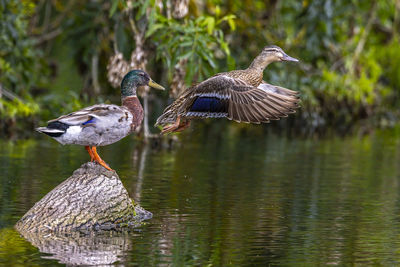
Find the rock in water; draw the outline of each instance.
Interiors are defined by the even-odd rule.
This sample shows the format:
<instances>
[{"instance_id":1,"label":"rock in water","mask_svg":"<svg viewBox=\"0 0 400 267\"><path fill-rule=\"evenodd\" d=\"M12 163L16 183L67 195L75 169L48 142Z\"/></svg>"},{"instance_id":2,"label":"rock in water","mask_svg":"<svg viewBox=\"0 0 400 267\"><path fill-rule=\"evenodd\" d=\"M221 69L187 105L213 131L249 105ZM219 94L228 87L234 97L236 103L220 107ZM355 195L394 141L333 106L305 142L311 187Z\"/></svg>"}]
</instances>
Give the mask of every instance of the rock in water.
<instances>
[{"instance_id":1,"label":"rock in water","mask_svg":"<svg viewBox=\"0 0 400 267\"><path fill-rule=\"evenodd\" d=\"M74 172L72 176L56 187L32 207L16 224L16 229L21 232L66 232L76 230L83 231L117 229L126 227L139 225L143 220L151 218L152 214L137 205L134 205L116 172L107 170L101 166L94 163L89 162L84 164Z\"/></svg>"}]
</instances>

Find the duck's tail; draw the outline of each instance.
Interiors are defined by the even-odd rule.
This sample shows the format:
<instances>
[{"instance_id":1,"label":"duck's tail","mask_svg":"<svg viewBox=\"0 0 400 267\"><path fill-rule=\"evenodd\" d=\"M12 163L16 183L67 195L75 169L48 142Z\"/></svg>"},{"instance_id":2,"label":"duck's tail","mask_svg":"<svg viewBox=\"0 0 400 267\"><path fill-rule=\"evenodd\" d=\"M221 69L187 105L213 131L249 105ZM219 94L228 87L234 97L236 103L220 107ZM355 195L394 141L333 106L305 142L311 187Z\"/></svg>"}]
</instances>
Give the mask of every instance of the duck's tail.
<instances>
[{"instance_id":1,"label":"duck's tail","mask_svg":"<svg viewBox=\"0 0 400 267\"><path fill-rule=\"evenodd\" d=\"M179 115L181 115L182 107L185 102L185 101L193 91L196 85L195 83L194 85L193 85L182 92L175 101L173 101L170 105L165 108L162 114L157 120L155 124L155 126L163 126L174 123L177 121Z\"/></svg>"},{"instance_id":2,"label":"duck's tail","mask_svg":"<svg viewBox=\"0 0 400 267\"><path fill-rule=\"evenodd\" d=\"M47 127L40 127L36 128L36 131L40 132L52 137L58 137L64 134L69 127L67 124L56 121L52 122L50 122Z\"/></svg>"},{"instance_id":3,"label":"duck's tail","mask_svg":"<svg viewBox=\"0 0 400 267\"><path fill-rule=\"evenodd\" d=\"M155 124L155 126L164 126L168 124L174 123L177 119L177 112L175 112L172 108L173 103L172 105L167 106L163 112L158 118Z\"/></svg>"}]
</instances>

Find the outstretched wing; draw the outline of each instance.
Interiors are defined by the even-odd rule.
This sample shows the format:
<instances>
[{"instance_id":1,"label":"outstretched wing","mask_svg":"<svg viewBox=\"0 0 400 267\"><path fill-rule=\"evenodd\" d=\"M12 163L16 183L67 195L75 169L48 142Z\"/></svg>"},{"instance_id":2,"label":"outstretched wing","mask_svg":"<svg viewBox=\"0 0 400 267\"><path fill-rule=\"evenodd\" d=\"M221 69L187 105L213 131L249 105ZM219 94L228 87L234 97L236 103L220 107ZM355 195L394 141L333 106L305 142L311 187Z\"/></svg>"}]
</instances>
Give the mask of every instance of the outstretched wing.
<instances>
[{"instance_id":1,"label":"outstretched wing","mask_svg":"<svg viewBox=\"0 0 400 267\"><path fill-rule=\"evenodd\" d=\"M158 119L156 125L163 125L175 122L178 116L189 118L219 118L224 117L238 122L257 123L266 123L272 120L277 120L282 117L286 117L289 113L294 113L300 102L298 92L263 82L256 88L237 78L233 78L223 73L212 77L184 91L181 96L165 109L163 113Z\"/></svg>"},{"instance_id":2,"label":"outstretched wing","mask_svg":"<svg viewBox=\"0 0 400 267\"><path fill-rule=\"evenodd\" d=\"M257 88L250 85L241 80L222 74L210 78L205 81L198 84L186 92L167 108L156 123L161 125L171 123L166 121L167 116L164 116L164 122L162 119L162 115L168 115L170 120L179 116L189 118L217 118L224 117L238 122L257 123L266 123L272 120L276 120L289 114L294 113L296 108L298 108L299 98L297 92L281 87L263 83Z\"/></svg>"},{"instance_id":3,"label":"outstretched wing","mask_svg":"<svg viewBox=\"0 0 400 267\"><path fill-rule=\"evenodd\" d=\"M267 123L271 120L277 120L283 117L287 117L288 114L295 113L295 109L299 107L299 96L297 92L281 87L265 83L261 83L257 88L246 86L235 86L230 89L230 98L227 118L233 120L240 122L259 123Z\"/></svg>"}]
</instances>

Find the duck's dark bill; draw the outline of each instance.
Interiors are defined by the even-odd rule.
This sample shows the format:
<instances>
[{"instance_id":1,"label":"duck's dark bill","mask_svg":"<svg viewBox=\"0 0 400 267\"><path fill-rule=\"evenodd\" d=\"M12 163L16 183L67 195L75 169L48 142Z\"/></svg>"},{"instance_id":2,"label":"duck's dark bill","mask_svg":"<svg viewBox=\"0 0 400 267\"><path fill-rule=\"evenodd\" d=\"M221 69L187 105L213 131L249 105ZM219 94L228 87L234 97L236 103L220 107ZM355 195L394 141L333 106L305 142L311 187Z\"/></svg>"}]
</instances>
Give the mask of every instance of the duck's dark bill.
<instances>
[{"instance_id":1,"label":"duck's dark bill","mask_svg":"<svg viewBox=\"0 0 400 267\"><path fill-rule=\"evenodd\" d=\"M149 83L148 84L149 86L154 88L157 89L161 90L165 90L166 89L162 86L156 83L152 80L150 79Z\"/></svg>"},{"instance_id":2,"label":"duck's dark bill","mask_svg":"<svg viewBox=\"0 0 400 267\"><path fill-rule=\"evenodd\" d=\"M285 54L282 59L282 60L287 61L289 61L298 62L299 60L295 58L289 56Z\"/></svg>"}]
</instances>

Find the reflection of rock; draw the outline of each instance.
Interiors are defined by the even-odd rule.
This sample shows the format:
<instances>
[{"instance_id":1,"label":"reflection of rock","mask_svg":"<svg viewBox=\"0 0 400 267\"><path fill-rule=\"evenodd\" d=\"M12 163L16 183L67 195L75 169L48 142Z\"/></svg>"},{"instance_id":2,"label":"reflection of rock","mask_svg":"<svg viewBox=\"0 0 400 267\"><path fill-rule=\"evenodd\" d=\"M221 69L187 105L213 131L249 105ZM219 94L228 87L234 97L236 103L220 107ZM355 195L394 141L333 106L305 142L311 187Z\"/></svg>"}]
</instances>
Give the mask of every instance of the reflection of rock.
<instances>
[{"instance_id":1,"label":"reflection of rock","mask_svg":"<svg viewBox=\"0 0 400 267\"><path fill-rule=\"evenodd\" d=\"M42 233L24 232L22 234L31 244L39 249L41 253L52 254L50 255L41 257L48 259L55 259L64 264L71 265L96 265L98 266L111 264L121 259L125 252L131 249L131 244L128 232L104 231L100 231L98 232L93 232L88 235L84 235L78 232L74 232L70 234L52 233L46 234Z\"/></svg>"},{"instance_id":2,"label":"reflection of rock","mask_svg":"<svg viewBox=\"0 0 400 267\"><path fill-rule=\"evenodd\" d=\"M140 223L142 220L151 218L151 213L146 211L138 206L134 206L117 174L112 171L108 171L104 168L94 163L86 163L73 173L74 174L50 192L38 202L17 222L16 227L21 233L26 232L66 232L72 230L83 230L114 229L126 226L134 226Z\"/></svg>"}]
</instances>

